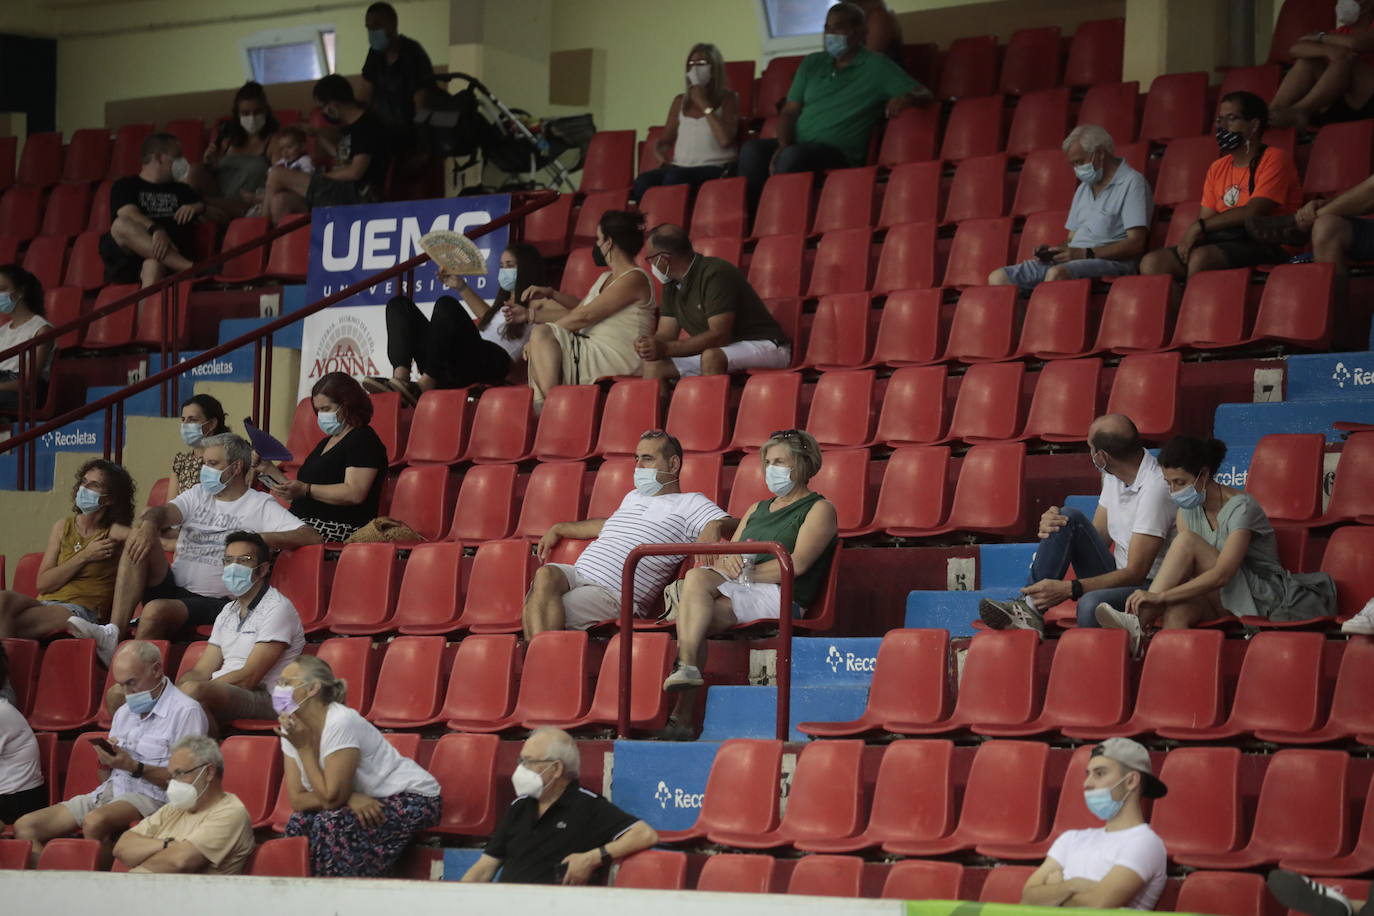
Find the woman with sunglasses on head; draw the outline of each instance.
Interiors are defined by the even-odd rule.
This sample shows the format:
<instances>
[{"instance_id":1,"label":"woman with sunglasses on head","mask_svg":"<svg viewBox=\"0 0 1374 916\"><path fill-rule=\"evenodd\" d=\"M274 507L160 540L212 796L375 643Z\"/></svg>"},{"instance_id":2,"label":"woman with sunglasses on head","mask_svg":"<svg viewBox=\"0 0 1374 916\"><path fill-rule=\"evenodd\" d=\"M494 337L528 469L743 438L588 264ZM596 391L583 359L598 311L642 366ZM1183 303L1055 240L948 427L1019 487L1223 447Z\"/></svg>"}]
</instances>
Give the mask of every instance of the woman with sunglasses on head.
<instances>
[{"instance_id":1,"label":"woman with sunglasses on head","mask_svg":"<svg viewBox=\"0 0 1374 916\"><path fill-rule=\"evenodd\" d=\"M837 542L837 518L834 504L807 486L821 467L822 455L815 438L804 431L793 429L774 432L760 450L766 484L773 497L755 503L745 514L733 535L732 541L776 541L791 552L794 576L792 616L797 618L818 596L827 577ZM711 565L689 570L682 585L676 621L679 656L674 670L664 683L664 691L682 691L663 737L675 740L691 740L697 688L705 684L702 672L706 659L706 637L724 632L735 625L780 618L781 565L771 554L713 556Z\"/></svg>"}]
</instances>

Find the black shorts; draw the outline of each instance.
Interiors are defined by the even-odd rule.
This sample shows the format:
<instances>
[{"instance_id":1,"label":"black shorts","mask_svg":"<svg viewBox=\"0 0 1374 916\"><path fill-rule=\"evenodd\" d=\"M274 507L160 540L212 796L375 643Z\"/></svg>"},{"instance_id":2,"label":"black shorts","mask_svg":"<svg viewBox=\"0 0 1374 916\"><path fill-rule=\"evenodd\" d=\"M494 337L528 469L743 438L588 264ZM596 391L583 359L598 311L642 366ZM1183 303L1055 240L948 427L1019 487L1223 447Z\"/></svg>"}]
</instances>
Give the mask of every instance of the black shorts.
<instances>
[{"instance_id":1,"label":"black shorts","mask_svg":"<svg viewBox=\"0 0 1374 916\"><path fill-rule=\"evenodd\" d=\"M368 189L362 188L356 183L331 179L318 172L312 173L306 195L306 201L310 207L344 206L375 202L375 196Z\"/></svg>"},{"instance_id":2,"label":"black shorts","mask_svg":"<svg viewBox=\"0 0 1374 916\"><path fill-rule=\"evenodd\" d=\"M1248 238L1230 240L1208 241L1200 243L1197 247L1213 247L1219 250L1226 262L1228 268L1250 267L1267 264L1282 264L1289 260L1290 254L1281 246ZM1186 263L1179 256L1180 263ZM1177 247L1174 255L1178 257Z\"/></svg>"},{"instance_id":3,"label":"black shorts","mask_svg":"<svg viewBox=\"0 0 1374 916\"><path fill-rule=\"evenodd\" d=\"M1369 261L1374 260L1374 218L1361 217L1351 219L1352 228L1351 245L1347 255L1352 261Z\"/></svg>"},{"instance_id":4,"label":"black shorts","mask_svg":"<svg viewBox=\"0 0 1374 916\"><path fill-rule=\"evenodd\" d=\"M188 612L187 627L212 625L226 604L228 599L200 595L177 585L170 568L164 579L156 585L145 589L142 599L145 604L154 600L176 600L186 606Z\"/></svg>"},{"instance_id":5,"label":"black shorts","mask_svg":"<svg viewBox=\"0 0 1374 916\"><path fill-rule=\"evenodd\" d=\"M99 237L99 252L104 265L104 279L106 283L119 284L135 284L140 282L143 258L137 254L123 249L108 232Z\"/></svg>"}]
</instances>

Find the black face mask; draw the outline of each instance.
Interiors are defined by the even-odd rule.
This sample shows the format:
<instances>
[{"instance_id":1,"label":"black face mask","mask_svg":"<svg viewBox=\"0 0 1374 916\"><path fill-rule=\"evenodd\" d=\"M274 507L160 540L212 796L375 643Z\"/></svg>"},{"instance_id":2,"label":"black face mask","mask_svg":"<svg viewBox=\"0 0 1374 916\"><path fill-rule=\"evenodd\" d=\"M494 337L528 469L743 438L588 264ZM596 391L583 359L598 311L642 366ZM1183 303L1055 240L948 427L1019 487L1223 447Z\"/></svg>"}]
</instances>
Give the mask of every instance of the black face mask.
<instances>
[{"instance_id":1,"label":"black face mask","mask_svg":"<svg viewBox=\"0 0 1374 916\"><path fill-rule=\"evenodd\" d=\"M1216 126L1215 136L1219 149L1222 153L1233 151L1242 145L1245 141L1245 137L1238 132L1228 130L1224 126Z\"/></svg>"},{"instance_id":2,"label":"black face mask","mask_svg":"<svg viewBox=\"0 0 1374 916\"><path fill-rule=\"evenodd\" d=\"M603 268L608 267L608 263L605 255L600 245L595 245L592 254L593 261L596 266Z\"/></svg>"}]
</instances>

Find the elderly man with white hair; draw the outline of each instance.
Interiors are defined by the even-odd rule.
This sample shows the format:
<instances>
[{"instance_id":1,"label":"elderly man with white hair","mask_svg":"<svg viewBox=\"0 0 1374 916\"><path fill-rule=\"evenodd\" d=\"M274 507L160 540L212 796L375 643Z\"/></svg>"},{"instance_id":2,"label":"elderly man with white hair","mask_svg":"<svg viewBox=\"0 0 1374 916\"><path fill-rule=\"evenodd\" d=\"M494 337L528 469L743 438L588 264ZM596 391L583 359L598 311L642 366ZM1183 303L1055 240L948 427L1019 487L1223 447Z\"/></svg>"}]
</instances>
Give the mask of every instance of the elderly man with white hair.
<instances>
[{"instance_id":1,"label":"elderly man with white hair","mask_svg":"<svg viewBox=\"0 0 1374 916\"><path fill-rule=\"evenodd\" d=\"M127 641L116 651L110 669L113 681L125 690L125 702L114 714L108 738L92 740L101 771L108 775L95 790L23 816L15 825L15 838L30 841L35 864L47 841L81 830L86 838L100 841L100 868L108 868L115 838L133 822L149 816L166 802L171 748L185 736L206 734L208 721L201 705L177 689L165 673L161 653L154 644L144 641Z\"/></svg>"},{"instance_id":2,"label":"elderly man with white hair","mask_svg":"<svg viewBox=\"0 0 1374 916\"><path fill-rule=\"evenodd\" d=\"M1045 281L1137 274L1140 260L1147 248L1153 206L1151 189L1144 176L1115 154L1113 138L1099 125L1085 124L1075 127L1061 146L1079 182L1065 226L1070 235L1064 245L1039 247L1031 259L992 271L987 281L993 285L1016 285L1026 291Z\"/></svg>"},{"instance_id":3,"label":"elderly man with white hair","mask_svg":"<svg viewBox=\"0 0 1374 916\"><path fill-rule=\"evenodd\" d=\"M516 795L481 856L463 876L462 882L489 883L499 868L501 883L585 884L600 867L655 845L659 836L650 826L579 783L579 754L575 740L565 731L551 727L536 728L523 745L512 780Z\"/></svg>"},{"instance_id":4,"label":"elderly man with white hair","mask_svg":"<svg viewBox=\"0 0 1374 916\"><path fill-rule=\"evenodd\" d=\"M242 871L255 846L250 814L239 798L223 789L224 760L216 740L203 735L193 735L182 738L173 748L168 767L167 803L122 836L114 848L114 855L134 872L236 874Z\"/></svg>"}]
</instances>

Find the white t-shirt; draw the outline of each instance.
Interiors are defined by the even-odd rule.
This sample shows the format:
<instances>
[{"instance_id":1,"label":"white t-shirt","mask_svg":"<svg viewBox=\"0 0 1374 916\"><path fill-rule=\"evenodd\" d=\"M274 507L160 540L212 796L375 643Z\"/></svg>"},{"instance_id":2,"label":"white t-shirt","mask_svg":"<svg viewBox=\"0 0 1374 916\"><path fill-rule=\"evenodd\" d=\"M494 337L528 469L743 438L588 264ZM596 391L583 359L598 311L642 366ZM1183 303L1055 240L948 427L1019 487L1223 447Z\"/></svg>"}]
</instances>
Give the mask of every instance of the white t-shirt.
<instances>
[{"instance_id":1,"label":"white t-shirt","mask_svg":"<svg viewBox=\"0 0 1374 916\"><path fill-rule=\"evenodd\" d=\"M1133 533L1161 537L1164 541L1148 574L1148 578L1155 578L1174 535L1177 507L1170 495L1155 457L1146 450L1133 483L1129 487L1112 474L1102 474L1102 490L1098 504L1107 510L1108 531L1114 545L1113 549L1118 569L1125 568L1128 563L1129 547Z\"/></svg>"},{"instance_id":2,"label":"white t-shirt","mask_svg":"<svg viewBox=\"0 0 1374 916\"><path fill-rule=\"evenodd\" d=\"M0 325L0 351L4 351L30 340L41 333L54 327L47 320L40 316L34 315L17 328L11 321ZM19 372L19 356L17 355L0 362L0 372ZM52 348L44 365L40 367L40 376L44 378L48 377L52 359Z\"/></svg>"},{"instance_id":3,"label":"white t-shirt","mask_svg":"<svg viewBox=\"0 0 1374 916\"><path fill-rule=\"evenodd\" d=\"M325 766L328 757L336 751L352 748L359 749L359 759L354 775L353 790L379 799L405 792L431 797L440 795L440 786L434 777L412 760L401 755L383 736L379 731L354 710L344 704L332 703L327 710L325 724L321 736L319 756L321 767ZM296 763L304 789L313 791L296 749L290 742L281 738L282 751Z\"/></svg>"},{"instance_id":4,"label":"white t-shirt","mask_svg":"<svg viewBox=\"0 0 1374 916\"><path fill-rule=\"evenodd\" d=\"M1081 878L1100 882L1116 865L1125 866L1142 878L1145 884L1131 900L1128 909L1153 910L1166 882L1167 855L1164 843L1147 823L1123 830L1107 831L1105 827L1066 831L1056 839L1049 850L1048 858L1060 864L1065 879Z\"/></svg>"},{"instance_id":5,"label":"white t-shirt","mask_svg":"<svg viewBox=\"0 0 1374 916\"><path fill-rule=\"evenodd\" d=\"M631 490L614 513L606 520L599 536L586 547L574 564L577 571L619 597L624 562L634 548L643 544L688 542L697 540L707 523L724 517L728 514L701 493L662 494L651 497L642 496L637 490ZM635 611L644 615L656 596L671 579L682 559L680 555L645 557L638 565L635 578Z\"/></svg>"},{"instance_id":6,"label":"white t-shirt","mask_svg":"<svg viewBox=\"0 0 1374 916\"><path fill-rule=\"evenodd\" d=\"M257 685L247 685L247 690L260 685L270 689L284 668L301 654L305 641L300 617L291 600L270 585L261 594L244 619L240 620L240 602L236 599L227 603L214 622L209 643L220 648L224 664L212 675L212 679L243 668L248 657L258 643L277 642L285 644L285 649L276 663Z\"/></svg>"},{"instance_id":7,"label":"white t-shirt","mask_svg":"<svg viewBox=\"0 0 1374 916\"><path fill-rule=\"evenodd\" d=\"M487 326L480 331L481 338L496 344L506 350L513 361L520 359L524 348L529 339L532 323L527 322L520 326L520 333L512 339L507 339L502 333L507 324L503 309L496 309L496 312Z\"/></svg>"},{"instance_id":8,"label":"white t-shirt","mask_svg":"<svg viewBox=\"0 0 1374 916\"><path fill-rule=\"evenodd\" d=\"M5 699L0 698L0 795L7 795L42 786L44 782L41 767L38 744L30 727L22 714Z\"/></svg>"},{"instance_id":9,"label":"white t-shirt","mask_svg":"<svg viewBox=\"0 0 1374 916\"><path fill-rule=\"evenodd\" d=\"M176 584L202 596L230 599L222 579L224 543L228 533L240 530L261 533L278 533L298 530L304 524L268 494L250 489L236 500L224 501L211 496L198 484L171 500L183 517L171 570Z\"/></svg>"}]
</instances>

